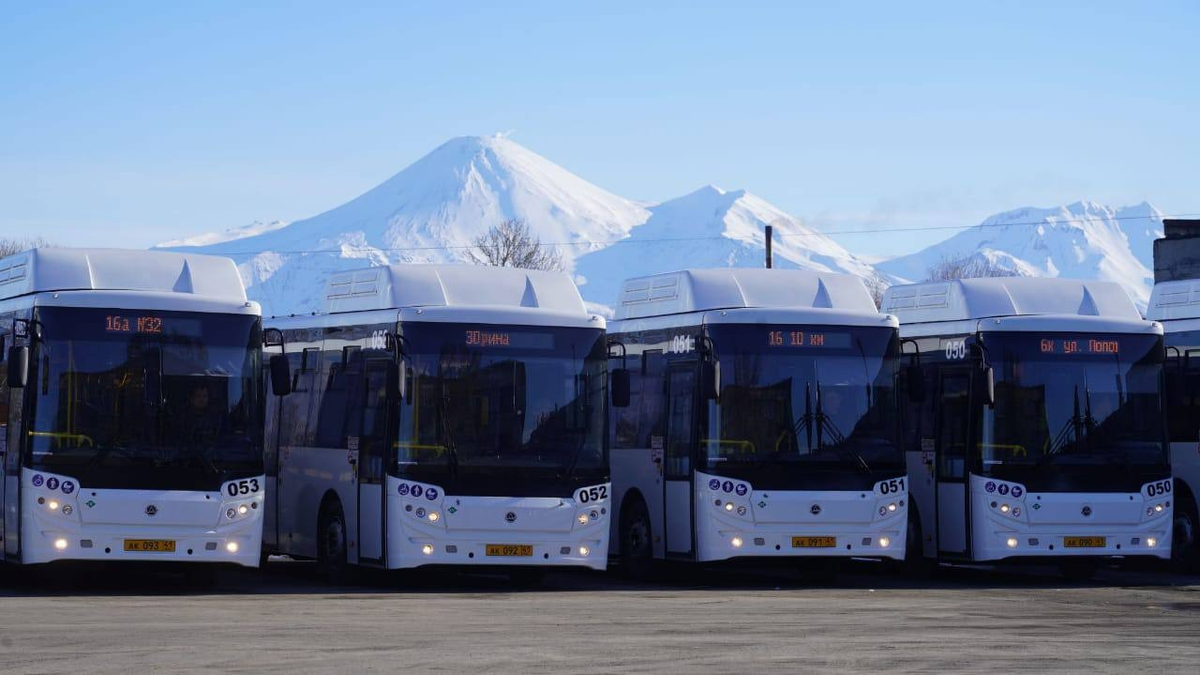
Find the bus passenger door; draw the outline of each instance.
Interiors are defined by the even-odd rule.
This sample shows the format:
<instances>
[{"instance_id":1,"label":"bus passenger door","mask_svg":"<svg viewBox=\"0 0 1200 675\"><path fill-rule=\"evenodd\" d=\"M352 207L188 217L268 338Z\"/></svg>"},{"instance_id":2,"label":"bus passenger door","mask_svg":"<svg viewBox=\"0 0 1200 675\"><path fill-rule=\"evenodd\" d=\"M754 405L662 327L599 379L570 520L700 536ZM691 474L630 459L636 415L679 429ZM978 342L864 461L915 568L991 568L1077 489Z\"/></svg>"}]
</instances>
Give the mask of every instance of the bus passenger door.
<instances>
[{"instance_id":1,"label":"bus passenger door","mask_svg":"<svg viewBox=\"0 0 1200 675\"><path fill-rule=\"evenodd\" d=\"M384 489L390 446L393 404L389 404L387 380L390 361L384 358L372 358L366 362L361 381L355 382L358 378L351 377L352 392L347 408L348 424L353 428L347 429L353 434L351 444L356 443L359 451L358 476L358 525L359 559L361 563L384 565L386 504Z\"/></svg>"},{"instance_id":2,"label":"bus passenger door","mask_svg":"<svg viewBox=\"0 0 1200 675\"><path fill-rule=\"evenodd\" d=\"M667 397L668 401L664 475L664 516L665 550L668 555L690 555L693 550L692 502L693 498L692 479L692 460L696 444L695 427L697 396L697 364L693 362L671 364L669 371Z\"/></svg>"},{"instance_id":3,"label":"bus passenger door","mask_svg":"<svg viewBox=\"0 0 1200 675\"><path fill-rule=\"evenodd\" d=\"M970 408L971 376L970 369L942 369L940 374L936 415L936 479L937 549L940 555L969 556L967 467L970 433Z\"/></svg>"}]
</instances>

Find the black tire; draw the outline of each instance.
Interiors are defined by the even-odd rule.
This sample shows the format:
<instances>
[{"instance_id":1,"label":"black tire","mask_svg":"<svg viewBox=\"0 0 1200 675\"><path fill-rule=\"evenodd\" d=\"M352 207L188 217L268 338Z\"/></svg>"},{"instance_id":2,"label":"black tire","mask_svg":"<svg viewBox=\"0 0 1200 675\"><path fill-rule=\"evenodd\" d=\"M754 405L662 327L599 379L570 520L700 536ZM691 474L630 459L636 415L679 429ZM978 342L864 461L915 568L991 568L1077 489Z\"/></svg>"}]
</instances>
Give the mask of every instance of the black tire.
<instances>
[{"instance_id":1,"label":"black tire","mask_svg":"<svg viewBox=\"0 0 1200 675\"><path fill-rule=\"evenodd\" d=\"M925 558L923 548L923 535L918 517L911 509L906 534L906 551L904 559L899 563L899 570L904 576L915 579L929 579L933 574L933 569L936 565L935 561Z\"/></svg>"},{"instance_id":2,"label":"black tire","mask_svg":"<svg viewBox=\"0 0 1200 675\"><path fill-rule=\"evenodd\" d=\"M622 571L627 578L638 580L650 579L654 571L652 528L648 511L644 503L638 500L629 505L622 513L620 529L620 555Z\"/></svg>"},{"instance_id":3,"label":"black tire","mask_svg":"<svg viewBox=\"0 0 1200 675\"><path fill-rule=\"evenodd\" d=\"M1081 559L1069 559L1065 560L1060 563L1060 573L1065 578L1074 581L1087 581L1092 579L1096 574L1098 570L1098 563L1094 560L1079 558Z\"/></svg>"},{"instance_id":4,"label":"black tire","mask_svg":"<svg viewBox=\"0 0 1200 675\"><path fill-rule=\"evenodd\" d=\"M345 520L340 504L335 500L327 503L322 509L318 519L317 539L318 571L329 583L342 584L348 579L347 542Z\"/></svg>"},{"instance_id":5,"label":"black tire","mask_svg":"<svg viewBox=\"0 0 1200 675\"><path fill-rule=\"evenodd\" d=\"M1173 569L1180 572L1191 572L1200 568L1200 546L1197 541L1200 531L1200 520L1197 516L1195 501L1186 497L1182 499L1177 498L1175 505L1172 537L1171 564Z\"/></svg>"}]
</instances>

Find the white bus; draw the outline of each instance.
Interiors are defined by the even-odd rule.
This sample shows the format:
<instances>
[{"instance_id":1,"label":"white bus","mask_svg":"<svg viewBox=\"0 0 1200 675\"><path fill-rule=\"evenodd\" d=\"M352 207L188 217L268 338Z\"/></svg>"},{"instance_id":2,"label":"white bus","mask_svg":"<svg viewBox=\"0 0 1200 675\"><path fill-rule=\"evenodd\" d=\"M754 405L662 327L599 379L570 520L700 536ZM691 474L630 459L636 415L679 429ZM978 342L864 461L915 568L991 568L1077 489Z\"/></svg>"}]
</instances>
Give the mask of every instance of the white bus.
<instances>
[{"instance_id":1,"label":"white bus","mask_svg":"<svg viewBox=\"0 0 1200 675\"><path fill-rule=\"evenodd\" d=\"M1172 557L1178 566L1188 568L1200 563L1200 548L1197 544L1200 528L1198 496L1200 492L1200 280L1184 280L1156 284L1149 303L1147 318L1162 323L1165 333L1167 373L1167 408L1172 470L1174 478L1174 523L1172 545Z\"/></svg>"},{"instance_id":2,"label":"white bus","mask_svg":"<svg viewBox=\"0 0 1200 675\"><path fill-rule=\"evenodd\" d=\"M881 309L901 318L901 335L919 355L926 400L906 411L904 422L910 481L926 558L950 562L995 561L1058 563L1067 576L1086 577L1106 558L1141 556L1170 557L1172 496L1161 388L1164 356L1161 325L1143 319L1125 291L1116 283L1042 278L991 278L894 286L886 292Z\"/></svg>"},{"instance_id":3,"label":"white bus","mask_svg":"<svg viewBox=\"0 0 1200 675\"><path fill-rule=\"evenodd\" d=\"M837 558L858 557L904 559L909 501L904 456L900 448L895 386L900 349L897 319L879 313L860 279L847 275L790 270L724 268L684 270L625 281L610 332L610 369L615 377L611 459L618 516L613 523L613 537L624 567L635 577L647 573L656 559L708 562L752 558L789 558L823 577L835 573ZM617 408L617 382L629 381L630 405Z\"/></svg>"},{"instance_id":4,"label":"white bus","mask_svg":"<svg viewBox=\"0 0 1200 675\"><path fill-rule=\"evenodd\" d=\"M0 261L0 450L4 466L0 495L5 512L0 527L6 561L26 564L68 560L259 564L263 507L261 323L259 305L248 302L236 267L229 259L162 252L49 248L26 251Z\"/></svg>"},{"instance_id":5,"label":"white bus","mask_svg":"<svg viewBox=\"0 0 1200 675\"><path fill-rule=\"evenodd\" d=\"M566 274L479 266L400 265L337 273L329 279L322 313L270 321L272 367L286 357L291 374L291 393L269 401L267 431L268 504L266 542L269 551L317 561L329 577L339 579L347 564L392 569L439 565L467 567L501 566L514 576L536 579L540 568L555 566L606 567L610 494L605 427L606 367L605 320L588 312L574 284Z\"/></svg>"}]
</instances>

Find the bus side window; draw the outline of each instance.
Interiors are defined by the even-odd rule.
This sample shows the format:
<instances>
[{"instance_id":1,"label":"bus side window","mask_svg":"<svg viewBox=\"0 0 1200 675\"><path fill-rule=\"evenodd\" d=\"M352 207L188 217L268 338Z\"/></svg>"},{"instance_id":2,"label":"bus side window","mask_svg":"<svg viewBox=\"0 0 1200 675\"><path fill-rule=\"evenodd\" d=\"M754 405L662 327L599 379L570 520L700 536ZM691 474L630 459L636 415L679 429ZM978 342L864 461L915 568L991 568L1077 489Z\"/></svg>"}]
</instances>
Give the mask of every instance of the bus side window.
<instances>
[{"instance_id":1,"label":"bus side window","mask_svg":"<svg viewBox=\"0 0 1200 675\"><path fill-rule=\"evenodd\" d=\"M292 352L287 355L293 374L293 392L281 400L282 411L280 422L280 446L289 447L301 447L309 445L306 436L312 392L313 370L305 368L305 357L310 351L315 352L317 350L304 350L304 353Z\"/></svg>"},{"instance_id":2,"label":"bus side window","mask_svg":"<svg viewBox=\"0 0 1200 675\"><path fill-rule=\"evenodd\" d=\"M0 334L0 455L6 455L8 441L7 436L9 417L9 402L10 392L7 381L7 336Z\"/></svg>"},{"instance_id":3,"label":"bus side window","mask_svg":"<svg viewBox=\"0 0 1200 675\"><path fill-rule=\"evenodd\" d=\"M1195 442L1200 440L1200 349L1188 349L1182 358L1169 359L1166 367L1168 383L1167 390L1167 410L1169 426L1169 439L1173 442Z\"/></svg>"}]
</instances>

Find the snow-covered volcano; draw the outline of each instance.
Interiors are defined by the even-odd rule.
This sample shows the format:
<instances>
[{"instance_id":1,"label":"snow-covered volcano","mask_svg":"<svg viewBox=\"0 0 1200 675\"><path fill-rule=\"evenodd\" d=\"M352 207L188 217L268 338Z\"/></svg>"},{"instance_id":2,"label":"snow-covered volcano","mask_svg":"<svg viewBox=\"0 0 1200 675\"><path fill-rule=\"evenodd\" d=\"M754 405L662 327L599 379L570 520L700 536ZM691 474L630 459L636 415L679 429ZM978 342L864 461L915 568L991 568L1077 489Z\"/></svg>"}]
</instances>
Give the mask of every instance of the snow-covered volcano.
<instances>
[{"instance_id":1,"label":"snow-covered volcano","mask_svg":"<svg viewBox=\"0 0 1200 675\"><path fill-rule=\"evenodd\" d=\"M601 189L504 137L492 136L454 138L383 183L347 203L316 216L271 229L248 228L165 243L162 247L231 256L240 267L251 297L262 302L267 313L307 312L318 307L321 282L330 270L399 262L465 262L473 240L497 223L510 218L524 219L544 244L576 244L560 248L568 265L573 265L575 256L624 237L650 216L648 211L639 205Z\"/></svg>"},{"instance_id":2,"label":"snow-covered volcano","mask_svg":"<svg viewBox=\"0 0 1200 675\"><path fill-rule=\"evenodd\" d=\"M765 249L764 236L766 224L774 227L774 262L779 268L801 268L822 271L847 272L867 278L874 276L873 268L824 235L810 229L793 217L745 190L728 191L709 185L687 195L650 207L651 217L627 238L604 249L583 255L577 260L576 273L583 294L589 300L608 305L615 303L622 279L688 267L695 268L730 266L739 267L761 267L764 263Z\"/></svg>"},{"instance_id":3,"label":"snow-covered volcano","mask_svg":"<svg viewBox=\"0 0 1200 675\"><path fill-rule=\"evenodd\" d=\"M1113 208L1090 202L1077 202L1067 206L1047 209L1023 208L992 216L979 225L959 233L944 241L917 252L877 263L879 270L900 280L918 281L925 278L930 268L942 261L982 257L994 265L1021 275L1111 280L1122 284L1139 305L1146 306L1153 283L1152 242L1163 234L1162 213L1147 203L1121 208Z\"/></svg>"}]
</instances>

